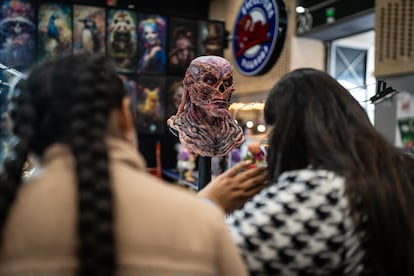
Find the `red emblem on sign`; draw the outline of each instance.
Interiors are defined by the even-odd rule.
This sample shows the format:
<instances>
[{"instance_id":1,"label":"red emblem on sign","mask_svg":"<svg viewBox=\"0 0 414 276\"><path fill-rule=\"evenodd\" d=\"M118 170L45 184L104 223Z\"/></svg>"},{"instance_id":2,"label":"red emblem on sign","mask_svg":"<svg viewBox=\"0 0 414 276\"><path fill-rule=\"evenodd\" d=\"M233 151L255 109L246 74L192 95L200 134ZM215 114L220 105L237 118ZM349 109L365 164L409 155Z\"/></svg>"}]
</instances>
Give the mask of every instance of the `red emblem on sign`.
<instances>
[{"instance_id":1,"label":"red emblem on sign","mask_svg":"<svg viewBox=\"0 0 414 276\"><path fill-rule=\"evenodd\" d=\"M254 46L260 44L271 41L268 35L269 31L269 23L264 23L260 21L253 22L252 17L248 14L243 17L239 22L237 26L237 42L238 50L236 54L237 57L240 57L245 51Z\"/></svg>"}]
</instances>

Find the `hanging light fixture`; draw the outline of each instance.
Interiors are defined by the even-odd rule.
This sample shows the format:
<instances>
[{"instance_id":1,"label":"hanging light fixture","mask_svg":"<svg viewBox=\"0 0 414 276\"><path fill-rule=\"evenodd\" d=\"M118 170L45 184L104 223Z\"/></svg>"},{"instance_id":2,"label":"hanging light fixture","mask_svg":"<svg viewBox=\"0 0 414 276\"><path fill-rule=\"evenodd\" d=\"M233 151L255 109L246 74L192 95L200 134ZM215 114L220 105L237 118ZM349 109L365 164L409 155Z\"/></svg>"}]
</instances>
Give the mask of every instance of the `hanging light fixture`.
<instances>
[{"instance_id":1,"label":"hanging light fixture","mask_svg":"<svg viewBox=\"0 0 414 276\"><path fill-rule=\"evenodd\" d=\"M390 99L394 96L400 92L392 87L393 86L386 87L386 82L381 80L378 80L377 85L377 91L375 95L370 98L371 103L374 104L378 104L388 99Z\"/></svg>"}]
</instances>

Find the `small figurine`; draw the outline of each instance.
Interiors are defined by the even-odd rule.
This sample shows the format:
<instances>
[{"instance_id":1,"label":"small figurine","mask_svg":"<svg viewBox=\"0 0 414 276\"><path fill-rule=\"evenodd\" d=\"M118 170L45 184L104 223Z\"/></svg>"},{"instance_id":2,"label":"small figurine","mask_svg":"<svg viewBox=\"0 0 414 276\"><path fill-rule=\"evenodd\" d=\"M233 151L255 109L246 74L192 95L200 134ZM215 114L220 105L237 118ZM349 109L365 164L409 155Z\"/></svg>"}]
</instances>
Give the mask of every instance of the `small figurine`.
<instances>
[{"instance_id":1,"label":"small figurine","mask_svg":"<svg viewBox=\"0 0 414 276\"><path fill-rule=\"evenodd\" d=\"M196 180L193 176L193 172L195 168L195 164L196 156L191 152L179 144L178 147L178 156L177 169L179 170L180 174L180 181L182 178L186 181L191 182L195 182Z\"/></svg>"},{"instance_id":2,"label":"small figurine","mask_svg":"<svg viewBox=\"0 0 414 276\"><path fill-rule=\"evenodd\" d=\"M260 142L253 142L247 145L247 152L244 158L244 160L252 160L252 165L255 166L265 166L266 164L266 153L263 149Z\"/></svg>"}]
</instances>

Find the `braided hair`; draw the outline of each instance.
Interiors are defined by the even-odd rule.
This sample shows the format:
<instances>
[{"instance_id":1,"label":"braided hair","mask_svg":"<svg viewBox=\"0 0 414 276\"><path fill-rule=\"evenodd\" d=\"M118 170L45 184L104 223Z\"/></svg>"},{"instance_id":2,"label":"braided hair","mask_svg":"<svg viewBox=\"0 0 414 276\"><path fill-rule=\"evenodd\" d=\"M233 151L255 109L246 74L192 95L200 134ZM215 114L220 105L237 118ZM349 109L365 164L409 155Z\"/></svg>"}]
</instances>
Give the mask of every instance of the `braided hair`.
<instances>
[{"instance_id":1,"label":"braided hair","mask_svg":"<svg viewBox=\"0 0 414 276\"><path fill-rule=\"evenodd\" d=\"M11 102L11 116L13 124L10 154L5 159L0 176L0 231L3 231L8 212L21 182L22 169L29 152L41 156L50 145L59 142L68 145L74 155L78 194L78 219L77 232L79 239L78 253L79 265L78 275L112 275L115 271L115 242L113 230L113 199L108 168L108 156L105 139L110 114L112 110L121 108L124 94L123 84L110 63L103 56L71 55L41 64L33 68L27 79L20 81L14 90Z\"/></svg>"}]
</instances>

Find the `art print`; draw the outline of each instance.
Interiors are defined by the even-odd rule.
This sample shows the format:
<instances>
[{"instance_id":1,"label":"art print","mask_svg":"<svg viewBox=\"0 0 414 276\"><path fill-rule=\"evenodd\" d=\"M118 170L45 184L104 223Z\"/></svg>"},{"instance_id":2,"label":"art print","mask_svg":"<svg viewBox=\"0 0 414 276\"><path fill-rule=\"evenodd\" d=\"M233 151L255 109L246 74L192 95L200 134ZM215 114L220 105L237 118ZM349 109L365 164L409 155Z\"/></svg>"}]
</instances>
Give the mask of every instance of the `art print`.
<instances>
[{"instance_id":1,"label":"art print","mask_svg":"<svg viewBox=\"0 0 414 276\"><path fill-rule=\"evenodd\" d=\"M106 23L105 19L106 15L106 11L105 8L92 6L78 5L73 5L73 22L74 26L73 31L73 49L75 54L80 53L100 53L105 54L105 41Z\"/></svg>"},{"instance_id":2,"label":"art print","mask_svg":"<svg viewBox=\"0 0 414 276\"><path fill-rule=\"evenodd\" d=\"M169 66L169 70L171 74L179 75L183 76L188 66L192 60L195 56L196 52L196 39L197 25L196 21L189 20L176 18L171 18L169 22L169 49L168 56Z\"/></svg>"},{"instance_id":3,"label":"art print","mask_svg":"<svg viewBox=\"0 0 414 276\"><path fill-rule=\"evenodd\" d=\"M137 68L137 74L165 74L167 61L166 46L166 37L167 19L163 16L155 14L147 14L141 13L139 16L138 32L139 38L139 58Z\"/></svg>"},{"instance_id":4,"label":"art print","mask_svg":"<svg viewBox=\"0 0 414 276\"><path fill-rule=\"evenodd\" d=\"M119 76L122 80L123 81L126 94L130 101L131 111L134 117L134 119L136 119L137 107L137 76L134 74L124 74L120 73Z\"/></svg>"},{"instance_id":5,"label":"art print","mask_svg":"<svg viewBox=\"0 0 414 276\"><path fill-rule=\"evenodd\" d=\"M198 55L210 55L223 56L223 52L225 36L224 31L224 23L216 21L198 21L198 36L197 43Z\"/></svg>"},{"instance_id":6,"label":"art print","mask_svg":"<svg viewBox=\"0 0 414 276\"><path fill-rule=\"evenodd\" d=\"M39 7L38 18L38 57L39 61L50 60L54 58L72 53L72 29L73 25L72 16L72 6L68 4L53 2L42 2Z\"/></svg>"},{"instance_id":7,"label":"art print","mask_svg":"<svg viewBox=\"0 0 414 276\"><path fill-rule=\"evenodd\" d=\"M32 1L24 0L5 0L0 3L0 62L9 67L23 67L31 65L35 60L35 33L36 27L35 22L35 10Z\"/></svg>"},{"instance_id":8,"label":"art print","mask_svg":"<svg viewBox=\"0 0 414 276\"><path fill-rule=\"evenodd\" d=\"M137 116L136 114L137 122L137 131L142 134L160 134L164 133L165 123L166 125L165 114L165 80L161 77L140 77L138 82L137 91Z\"/></svg>"},{"instance_id":9,"label":"art print","mask_svg":"<svg viewBox=\"0 0 414 276\"><path fill-rule=\"evenodd\" d=\"M166 92L166 99L167 97L166 106L166 117L168 118L176 113L181 102L182 97L184 93L183 80L183 78L179 77L171 77L167 79Z\"/></svg>"},{"instance_id":10,"label":"art print","mask_svg":"<svg viewBox=\"0 0 414 276\"><path fill-rule=\"evenodd\" d=\"M138 56L137 41L138 40L137 33L137 16L135 12L128 10L113 9L108 11L107 22L107 55L115 61L118 71L125 73L132 73L136 71L137 60Z\"/></svg>"}]
</instances>

